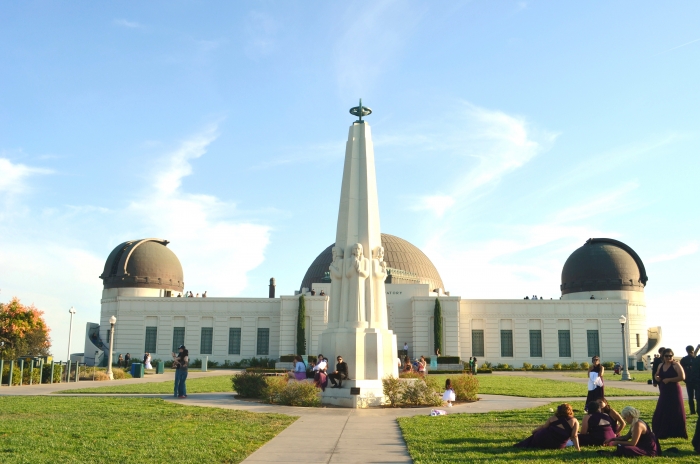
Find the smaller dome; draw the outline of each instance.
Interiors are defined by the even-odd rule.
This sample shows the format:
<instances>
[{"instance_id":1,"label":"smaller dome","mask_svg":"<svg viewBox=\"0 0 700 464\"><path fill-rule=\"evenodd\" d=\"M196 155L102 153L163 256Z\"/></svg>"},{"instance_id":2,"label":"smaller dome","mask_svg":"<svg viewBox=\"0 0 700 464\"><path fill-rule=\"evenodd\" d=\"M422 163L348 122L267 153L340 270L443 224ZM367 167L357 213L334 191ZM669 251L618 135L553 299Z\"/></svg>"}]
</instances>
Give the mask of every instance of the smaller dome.
<instances>
[{"instance_id":1,"label":"smaller dome","mask_svg":"<svg viewBox=\"0 0 700 464\"><path fill-rule=\"evenodd\" d=\"M115 248L110 254L105 264L104 270L101 276L105 289L131 287L165 289L179 291L184 290L184 280L182 266L176 255L167 247L168 241L163 239L149 238L124 242Z\"/></svg>"},{"instance_id":2,"label":"smaller dome","mask_svg":"<svg viewBox=\"0 0 700 464\"><path fill-rule=\"evenodd\" d=\"M562 272L560 288L563 296L570 293L614 290L623 291L634 291L643 292L648 279L642 260L633 249L623 243L616 240L605 238L590 238L584 245L573 252L565 263Z\"/></svg>"}]
</instances>

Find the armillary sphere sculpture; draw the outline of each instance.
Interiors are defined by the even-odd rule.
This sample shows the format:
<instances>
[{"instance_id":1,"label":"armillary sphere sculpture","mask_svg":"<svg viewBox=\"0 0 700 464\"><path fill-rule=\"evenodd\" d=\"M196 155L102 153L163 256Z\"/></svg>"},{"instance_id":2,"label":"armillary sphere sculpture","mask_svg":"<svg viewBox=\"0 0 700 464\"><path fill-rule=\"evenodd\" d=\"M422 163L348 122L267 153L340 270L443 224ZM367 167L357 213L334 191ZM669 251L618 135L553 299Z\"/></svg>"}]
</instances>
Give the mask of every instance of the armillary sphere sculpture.
<instances>
[{"instance_id":1,"label":"armillary sphere sculpture","mask_svg":"<svg viewBox=\"0 0 700 464\"><path fill-rule=\"evenodd\" d=\"M359 118L357 122L363 123L362 118L364 116L366 116L372 114L372 110L369 108L362 105L362 101L360 98L359 102L359 106L355 107L353 107L348 111L354 116L360 117Z\"/></svg>"}]
</instances>

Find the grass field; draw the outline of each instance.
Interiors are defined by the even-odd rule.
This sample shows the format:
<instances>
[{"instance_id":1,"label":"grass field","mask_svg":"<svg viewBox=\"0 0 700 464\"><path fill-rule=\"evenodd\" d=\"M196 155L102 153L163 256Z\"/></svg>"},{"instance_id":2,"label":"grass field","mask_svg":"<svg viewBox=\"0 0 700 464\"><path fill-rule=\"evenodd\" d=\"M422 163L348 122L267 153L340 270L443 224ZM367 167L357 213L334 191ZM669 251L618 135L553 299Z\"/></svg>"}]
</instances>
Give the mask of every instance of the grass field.
<instances>
[{"instance_id":1,"label":"grass field","mask_svg":"<svg viewBox=\"0 0 700 464\"><path fill-rule=\"evenodd\" d=\"M650 372L646 371L647 372L630 371L631 376L633 377L632 381L636 383L641 383L646 384L651 378ZM620 380L620 376L613 376L612 371L608 371L606 370L604 378L606 385L614 383L617 384L622 384L627 383L627 381L623 382ZM581 378L588 378L588 373L570 373L565 375L568 377Z\"/></svg>"},{"instance_id":2,"label":"grass field","mask_svg":"<svg viewBox=\"0 0 700 464\"><path fill-rule=\"evenodd\" d=\"M42 396L24 397L0 397L0 462L7 463L198 463L238 463L293 422L296 418L274 414L257 414L224 409L183 406L169 403L157 398L49 397Z\"/></svg>"},{"instance_id":3,"label":"grass field","mask_svg":"<svg viewBox=\"0 0 700 464\"><path fill-rule=\"evenodd\" d=\"M173 394L174 382L172 381L119 385L115 385L67 390L56 393L121 394ZM233 392L232 388L231 375L205 377L193 379L186 380L187 394L194 393Z\"/></svg>"},{"instance_id":4,"label":"grass field","mask_svg":"<svg viewBox=\"0 0 700 464\"><path fill-rule=\"evenodd\" d=\"M537 398L572 397L585 397L587 393L586 385L577 383L539 378L534 377L494 375L485 374L477 376L479 383L479 394L485 394L504 395ZM659 394L606 386L605 391L606 397L625 396L653 396ZM449 378L450 374L430 375L439 379L440 384L444 384L445 379Z\"/></svg>"},{"instance_id":5,"label":"grass field","mask_svg":"<svg viewBox=\"0 0 700 464\"><path fill-rule=\"evenodd\" d=\"M533 429L544 422L551 414L548 408L556 408L557 402L551 405L530 409L481 414L451 414L436 417L420 416L398 419L402 431L410 453L416 464L441 463L476 463L480 462L499 463L525 461L531 464L573 461L574 462L601 462L601 457L594 452L599 449L612 449L596 447L583 448L579 453L573 447L562 450L537 450L513 448L513 444L528 437ZM700 456L694 453L689 440L670 439L661 441L662 448L677 447L681 450L675 457L662 458L663 462L685 463L700 462ZM611 402L612 406L619 411L628 404L640 409L643 420L650 422L657 401L645 401ZM694 434L696 416L688 416L692 418L687 425L689 436ZM571 404L576 409L579 421L582 417L583 401Z\"/></svg>"}]
</instances>

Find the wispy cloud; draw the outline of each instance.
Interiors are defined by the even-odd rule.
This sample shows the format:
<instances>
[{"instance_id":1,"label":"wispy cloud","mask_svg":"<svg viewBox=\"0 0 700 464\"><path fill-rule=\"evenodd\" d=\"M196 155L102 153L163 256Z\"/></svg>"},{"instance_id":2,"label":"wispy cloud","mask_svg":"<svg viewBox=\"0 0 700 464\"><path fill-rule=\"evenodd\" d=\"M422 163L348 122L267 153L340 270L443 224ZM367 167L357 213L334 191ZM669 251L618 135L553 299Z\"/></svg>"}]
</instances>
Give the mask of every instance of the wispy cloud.
<instances>
[{"instance_id":1,"label":"wispy cloud","mask_svg":"<svg viewBox=\"0 0 700 464\"><path fill-rule=\"evenodd\" d=\"M246 40L245 49L246 56L252 59L271 54L277 48L278 44L277 36L280 25L273 17L266 13L257 11L251 11L247 17L245 29Z\"/></svg>"},{"instance_id":2,"label":"wispy cloud","mask_svg":"<svg viewBox=\"0 0 700 464\"><path fill-rule=\"evenodd\" d=\"M646 260L649 263L655 263L669 261L677 259L686 256L692 255L698 252L700 248L697 242L691 242L680 247L672 253L662 254L658 255Z\"/></svg>"},{"instance_id":3,"label":"wispy cloud","mask_svg":"<svg viewBox=\"0 0 700 464\"><path fill-rule=\"evenodd\" d=\"M667 50L664 52L669 52L686 46L697 42L700 42L700 38L693 40L674 47Z\"/></svg>"},{"instance_id":4,"label":"wispy cloud","mask_svg":"<svg viewBox=\"0 0 700 464\"><path fill-rule=\"evenodd\" d=\"M131 21L124 19L115 19L113 22L115 25L131 29L140 29L144 27L143 25L135 21Z\"/></svg>"},{"instance_id":5,"label":"wispy cloud","mask_svg":"<svg viewBox=\"0 0 700 464\"><path fill-rule=\"evenodd\" d=\"M597 194L584 200L579 203L563 209L559 211L554 215L553 220L558 223L565 223L579 221L593 217L613 212L630 208L629 202L623 200L628 197L630 193L639 187L638 182L626 182L620 186L611 190Z\"/></svg>"},{"instance_id":6,"label":"wispy cloud","mask_svg":"<svg viewBox=\"0 0 700 464\"><path fill-rule=\"evenodd\" d=\"M34 175L49 174L53 171L47 169L27 166L23 164L15 163L6 158L0 158L0 192L4 192L10 194L14 194L23 192L27 190L29 186L27 182L28 178Z\"/></svg>"}]
</instances>

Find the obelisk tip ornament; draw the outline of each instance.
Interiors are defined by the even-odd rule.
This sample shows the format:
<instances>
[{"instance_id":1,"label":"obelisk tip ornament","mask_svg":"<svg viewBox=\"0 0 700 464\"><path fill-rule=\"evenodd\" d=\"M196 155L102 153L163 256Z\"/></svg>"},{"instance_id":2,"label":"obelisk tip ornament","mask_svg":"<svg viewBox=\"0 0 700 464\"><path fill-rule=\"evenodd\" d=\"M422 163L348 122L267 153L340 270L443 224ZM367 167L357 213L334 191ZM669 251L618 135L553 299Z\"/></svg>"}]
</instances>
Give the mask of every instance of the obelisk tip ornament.
<instances>
[{"instance_id":1,"label":"obelisk tip ornament","mask_svg":"<svg viewBox=\"0 0 700 464\"><path fill-rule=\"evenodd\" d=\"M353 107L352 107L349 111L351 115L359 117L358 121L355 122L362 123L363 123L362 117L365 116L372 114L372 110L371 109L367 107L362 105L362 99L360 99L359 102L359 106Z\"/></svg>"}]
</instances>

